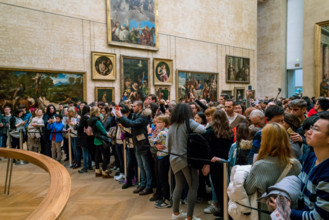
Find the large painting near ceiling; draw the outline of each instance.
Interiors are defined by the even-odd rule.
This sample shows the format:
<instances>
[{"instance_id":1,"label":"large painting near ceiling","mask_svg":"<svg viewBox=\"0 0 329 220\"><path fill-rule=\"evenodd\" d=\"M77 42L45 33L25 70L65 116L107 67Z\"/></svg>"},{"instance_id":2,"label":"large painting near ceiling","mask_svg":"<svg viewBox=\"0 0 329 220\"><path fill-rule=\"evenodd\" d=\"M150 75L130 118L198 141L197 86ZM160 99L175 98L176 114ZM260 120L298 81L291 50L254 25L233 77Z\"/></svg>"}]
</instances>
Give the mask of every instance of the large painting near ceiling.
<instances>
[{"instance_id":1,"label":"large painting near ceiling","mask_svg":"<svg viewBox=\"0 0 329 220\"><path fill-rule=\"evenodd\" d=\"M121 56L121 96L125 96L125 97L130 99L132 102L142 100L143 102L149 93L150 86L149 81L150 64L148 58L133 57L125 56Z\"/></svg>"},{"instance_id":2,"label":"large painting near ceiling","mask_svg":"<svg viewBox=\"0 0 329 220\"><path fill-rule=\"evenodd\" d=\"M54 72L38 70L0 69L0 76L1 80L0 87L0 107L7 105L16 108L21 104L25 104L28 108L39 107L44 107L50 104L54 104L55 108L60 103L66 103L69 101L80 101L84 100L85 73Z\"/></svg>"},{"instance_id":3,"label":"large painting near ceiling","mask_svg":"<svg viewBox=\"0 0 329 220\"><path fill-rule=\"evenodd\" d=\"M157 0L107 0L107 15L108 37L108 43L112 45L122 46L127 47L132 47L141 49L154 50L158 50L158 43Z\"/></svg>"},{"instance_id":4,"label":"large painting near ceiling","mask_svg":"<svg viewBox=\"0 0 329 220\"><path fill-rule=\"evenodd\" d=\"M178 101L182 101L184 100L188 102L196 99L200 100L201 99L205 99L208 101L218 101L218 73L207 73L199 72L183 71L177 70L177 84L178 91L176 91Z\"/></svg>"}]
</instances>

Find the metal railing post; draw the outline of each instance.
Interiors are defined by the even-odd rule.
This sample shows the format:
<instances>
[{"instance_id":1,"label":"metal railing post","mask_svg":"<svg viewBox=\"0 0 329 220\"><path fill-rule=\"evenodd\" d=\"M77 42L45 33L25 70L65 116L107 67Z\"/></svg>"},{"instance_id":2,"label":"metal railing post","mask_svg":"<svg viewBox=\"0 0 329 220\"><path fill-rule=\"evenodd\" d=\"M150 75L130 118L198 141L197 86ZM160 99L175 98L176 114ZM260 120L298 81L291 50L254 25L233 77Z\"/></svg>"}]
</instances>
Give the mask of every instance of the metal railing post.
<instances>
[{"instance_id":1,"label":"metal railing post","mask_svg":"<svg viewBox=\"0 0 329 220\"><path fill-rule=\"evenodd\" d=\"M227 164L225 163L223 163L223 204L224 202L223 207L223 214L224 220L229 220L228 211L228 198L227 191L228 183L228 179Z\"/></svg>"},{"instance_id":2,"label":"metal railing post","mask_svg":"<svg viewBox=\"0 0 329 220\"><path fill-rule=\"evenodd\" d=\"M126 148L126 140L123 140L123 145L124 151L123 149L124 155L124 173L126 180L127 178L127 158L126 151L127 153Z\"/></svg>"},{"instance_id":3,"label":"metal railing post","mask_svg":"<svg viewBox=\"0 0 329 220\"><path fill-rule=\"evenodd\" d=\"M72 163L72 153L71 138L71 133L69 129L68 134L68 146L69 150L68 148L69 152L69 164L71 167Z\"/></svg>"}]
</instances>

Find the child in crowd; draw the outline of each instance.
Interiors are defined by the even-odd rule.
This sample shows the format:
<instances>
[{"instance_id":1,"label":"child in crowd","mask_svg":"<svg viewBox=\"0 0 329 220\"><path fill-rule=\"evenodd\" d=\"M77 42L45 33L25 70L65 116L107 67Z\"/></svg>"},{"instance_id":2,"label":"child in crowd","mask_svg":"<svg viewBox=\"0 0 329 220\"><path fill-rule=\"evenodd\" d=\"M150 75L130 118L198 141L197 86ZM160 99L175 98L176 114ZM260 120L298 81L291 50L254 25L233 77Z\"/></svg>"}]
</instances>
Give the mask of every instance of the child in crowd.
<instances>
[{"instance_id":1,"label":"child in crowd","mask_svg":"<svg viewBox=\"0 0 329 220\"><path fill-rule=\"evenodd\" d=\"M57 160L58 161L62 160L61 159L61 143L63 139L62 131L64 126L62 122L62 116L60 115L56 115L56 121L53 119L49 119L47 126L47 129L51 131L50 138L51 144L52 158ZM56 158L56 154L57 152L57 156Z\"/></svg>"},{"instance_id":2,"label":"child in crowd","mask_svg":"<svg viewBox=\"0 0 329 220\"><path fill-rule=\"evenodd\" d=\"M158 208L169 208L172 206L170 200L170 188L168 178L168 174L170 166L168 151L166 144L166 140L168 131L169 123L170 120L168 115L160 115L159 117L158 115L156 122L156 126L159 131L159 133L153 141L158 151L157 154L157 158L156 163L157 161L158 175L158 183L160 186L162 193L162 198L156 202L155 207Z\"/></svg>"}]
</instances>

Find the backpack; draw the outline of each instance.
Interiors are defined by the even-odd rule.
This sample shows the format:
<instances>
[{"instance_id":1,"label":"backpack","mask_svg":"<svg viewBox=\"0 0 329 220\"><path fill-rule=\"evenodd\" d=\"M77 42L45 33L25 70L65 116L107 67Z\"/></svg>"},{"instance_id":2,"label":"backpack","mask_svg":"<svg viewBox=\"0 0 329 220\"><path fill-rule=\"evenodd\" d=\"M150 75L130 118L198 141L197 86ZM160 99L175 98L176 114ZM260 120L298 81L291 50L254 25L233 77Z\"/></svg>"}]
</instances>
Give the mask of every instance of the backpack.
<instances>
[{"instance_id":1,"label":"backpack","mask_svg":"<svg viewBox=\"0 0 329 220\"><path fill-rule=\"evenodd\" d=\"M187 128L188 132L187 149L187 157L189 167L191 167L197 169L202 169L202 168L205 164L209 164L209 161L205 161L212 159L210 157L211 153L210 146L208 142L204 136L202 134L193 132L190 127L189 120L187 120L186 123ZM198 159L203 159L204 161L200 160L195 160Z\"/></svg>"}]
</instances>

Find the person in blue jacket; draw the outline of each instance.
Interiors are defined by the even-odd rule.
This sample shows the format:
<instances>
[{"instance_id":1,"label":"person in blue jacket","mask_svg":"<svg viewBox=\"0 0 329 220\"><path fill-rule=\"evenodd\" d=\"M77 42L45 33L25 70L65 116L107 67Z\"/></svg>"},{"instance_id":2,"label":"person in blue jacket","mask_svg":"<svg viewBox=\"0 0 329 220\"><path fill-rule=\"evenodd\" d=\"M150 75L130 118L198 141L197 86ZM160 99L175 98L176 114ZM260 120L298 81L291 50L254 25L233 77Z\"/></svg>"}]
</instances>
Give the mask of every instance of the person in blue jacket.
<instances>
[{"instance_id":1,"label":"person in blue jacket","mask_svg":"<svg viewBox=\"0 0 329 220\"><path fill-rule=\"evenodd\" d=\"M64 126L62 122L62 116L60 115L56 115L56 122L55 119L49 119L47 126L47 129L51 131L50 136L51 146L52 158L58 160L56 161L60 161L62 156L61 153L61 145L63 138L62 131Z\"/></svg>"}]
</instances>

